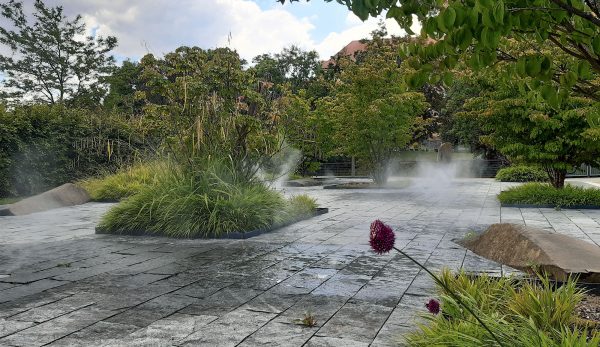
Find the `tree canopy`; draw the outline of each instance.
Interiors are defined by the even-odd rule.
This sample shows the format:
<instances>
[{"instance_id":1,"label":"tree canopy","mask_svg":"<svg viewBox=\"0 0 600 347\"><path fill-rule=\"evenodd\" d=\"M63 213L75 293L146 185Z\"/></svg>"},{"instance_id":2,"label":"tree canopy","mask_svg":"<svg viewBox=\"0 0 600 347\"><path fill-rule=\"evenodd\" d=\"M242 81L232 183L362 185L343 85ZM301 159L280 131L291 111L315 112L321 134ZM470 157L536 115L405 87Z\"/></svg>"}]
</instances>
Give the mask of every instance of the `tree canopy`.
<instances>
[{"instance_id":1,"label":"tree canopy","mask_svg":"<svg viewBox=\"0 0 600 347\"><path fill-rule=\"evenodd\" d=\"M423 115L429 106L423 93L408 91L401 78L407 69L398 66L393 58L395 45L376 35L369 43L367 49L359 63L348 61L343 65L332 96L324 98L319 102L316 112L326 114L333 124L333 137L338 154L356 157L370 168L374 180L379 184L385 183L388 175L387 169L394 154L403 149L411 142L415 126L419 117Z\"/></svg>"},{"instance_id":2,"label":"tree canopy","mask_svg":"<svg viewBox=\"0 0 600 347\"><path fill-rule=\"evenodd\" d=\"M117 38L110 36L105 38L88 36L81 40L77 37L86 35L86 29L80 15L70 20L64 15L62 7L48 7L40 0L35 1L33 19L28 18L24 12L22 2L12 0L8 2L0 4L1 16L7 20L9 25L0 25L0 43L8 47L13 55L0 55L0 70L5 74L3 84L3 96L10 99L21 98L21 101L28 99L53 104L78 97L95 98L89 94L98 92L100 79L111 71L114 61L113 57L107 54L117 45Z\"/></svg>"}]
</instances>

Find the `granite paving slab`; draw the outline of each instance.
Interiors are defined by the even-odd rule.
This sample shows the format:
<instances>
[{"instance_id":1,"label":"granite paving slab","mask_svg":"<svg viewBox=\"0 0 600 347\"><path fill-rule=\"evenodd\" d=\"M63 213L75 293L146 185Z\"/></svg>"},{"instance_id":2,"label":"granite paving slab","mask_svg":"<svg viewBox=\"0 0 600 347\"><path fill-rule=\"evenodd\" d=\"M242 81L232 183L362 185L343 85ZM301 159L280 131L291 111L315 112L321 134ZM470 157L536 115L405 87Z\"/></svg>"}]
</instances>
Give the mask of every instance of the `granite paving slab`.
<instances>
[{"instance_id":1,"label":"granite paving slab","mask_svg":"<svg viewBox=\"0 0 600 347\"><path fill-rule=\"evenodd\" d=\"M94 235L95 225L112 204L91 203L23 216L0 217L0 346L325 346L396 346L402 343L402 335L414 329L422 314L426 314L424 303L436 295L432 280L417 266L398 254L375 255L368 246L369 224L378 217L396 229L396 245L435 270L445 267L495 275L511 273L515 270L482 258L452 242L473 230L483 230L492 223L507 222L531 225L572 236L598 246L600 242L600 210L517 209L501 207L494 195L513 184L486 179L465 179L446 182L444 187L431 189L427 180L402 189L324 190L320 187L286 188L286 194L308 193L331 212L250 239L234 240L179 240L155 237ZM300 324L306 315L313 316L317 323L311 327Z\"/></svg>"}]
</instances>

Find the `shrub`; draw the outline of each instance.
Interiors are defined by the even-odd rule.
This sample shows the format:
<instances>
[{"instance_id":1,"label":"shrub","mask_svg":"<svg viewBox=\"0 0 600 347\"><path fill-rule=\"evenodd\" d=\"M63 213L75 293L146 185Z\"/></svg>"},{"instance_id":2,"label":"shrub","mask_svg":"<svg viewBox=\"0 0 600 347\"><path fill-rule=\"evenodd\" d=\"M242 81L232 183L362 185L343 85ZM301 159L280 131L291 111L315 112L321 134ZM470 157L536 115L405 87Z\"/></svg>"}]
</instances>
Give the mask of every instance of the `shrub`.
<instances>
[{"instance_id":1,"label":"shrub","mask_svg":"<svg viewBox=\"0 0 600 347\"><path fill-rule=\"evenodd\" d=\"M158 161L153 163L139 163L121 170L114 174L110 174L99 178L91 178L80 181L79 185L86 190L94 201L118 201L122 199L133 195L141 191L143 187L154 183L158 174L163 169Z\"/></svg>"},{"instance_id":2,"label":"shrub","mask_svg":"<svg viewBox=\"0 0 600 347\"><path fill-rule=\"evenodd\" d=\"M600 189L578 187L567 184L564 188L558 189L553 187L548 184L540 183L528 183L519 186L513 187L501 192L498 196L499 201L504 204L517 204L540 205L546 205L567 207L581 205L596 206L600 206Z\"/></svg>"},{"instance_id":3,"label":"shrub","mask_svg":"<svg viewBox=\"0 0 600 347\"><path fill-rule=\"evenodd\" d=\"M588 338L588 332L577 324L574 314L575 308L583 297L583 292L577 288L575 280L570 279L561 286L554 285L544 276L540 276L539 281L531 280L518 280L506 277L494 278L484 275L472 277L461 271L456 275L445 269L439 276L443 283L472 307L478 316L493 332L499 342L506 346L597 346L600 342L600 334L592 332ZM427 323L420 325L419 330L408 334L406 338L410 346L498 346L496 340L466 311L442 287L438 286L441 299L441 314L424 316Z\"/></svg>"},{"instance_id":4,"label":"shrub","mask_svg":"<svg viewBox=\"0 0 600 347\"><path fill-rule=\"evenodd\" d=\"M549 180L547 173L541 168L533 166L517 165L519 166L512 166L500 169L496 175L496 180L504 182L544 182Z\"/></svg>"},{"instance_id":5,"label":"shrub","mask_svg":"<svg viewBox=\"0 0 600 347\"><path fill-rule=\"evenodd\" d=\"M95 113L88 110L73 108L67 108L61 105L52 106L46 105L33 105L29 106L19 106L9 110L0 107L0 197L32 195L64 183L99 173L101 171L112 171L124 163L128 163L145 148L145 144L138 138L136 129L144 129L145 124L129 119L122 115L109 113Z\"/></svg>"},{"instance_id":6,"label":"shrub","mask_svg":"<svg viewBox=\"0 0 600 347\"><path fill-rule=\"evenodd\" d=\"M242 232L265 228L294 220L314 208L314 201L306 197L294 197L288 203L280 193L269 188L261 182L245 179L238 174L231 164L214 161L201 164L202 169L192 169L172 166L156 175L154 184L143 186L138 193L124 200L112 209L102 218L98 228L105 232L119 234L143 233L176 237L198 237L217 236L231 232Z\"/></svg>"}]
</instances>

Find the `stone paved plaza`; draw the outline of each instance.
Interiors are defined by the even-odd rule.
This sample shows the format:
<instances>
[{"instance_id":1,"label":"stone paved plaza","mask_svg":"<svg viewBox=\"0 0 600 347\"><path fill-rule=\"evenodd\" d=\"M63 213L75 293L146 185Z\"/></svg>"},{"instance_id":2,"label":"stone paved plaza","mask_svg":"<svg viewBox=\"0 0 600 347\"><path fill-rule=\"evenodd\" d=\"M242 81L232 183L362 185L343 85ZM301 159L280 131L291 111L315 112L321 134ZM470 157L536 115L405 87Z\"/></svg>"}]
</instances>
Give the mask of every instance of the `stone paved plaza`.
<instances>
[{"instance_id":1,"label":"stone paved plaza","mask_svg":"<svg viewBox=\"0 0 600 347\"><path fill-rule=\"evenodd\" d=\"M0 346L247 346L264 345L287 346L385 346L401 344L403 333L415 327L415 316L425 311L424 303L435 295L432 282L418 267L399 255L376 256L368 247L369 222L379 217L396 229L397 245L432 268L439 269L444 266L500 275L511 270L474 255L451 241L473 230L481 230L495 222L516 222L551 229L600 244L600 211L501 208L494 197L506 185L487 179L456 180L442 188L429 188L428 183L397 190L324 190L320 187L288 189L288 193L307 193L317 198L321 206L331 208L329 213L247 240L177 240L161 238L94 235L94 225L110 205L94 203L19 217L0 217ZM317 326L306 327L297 323L308 312L316 317Z\"/></svg>"}]
</instances>

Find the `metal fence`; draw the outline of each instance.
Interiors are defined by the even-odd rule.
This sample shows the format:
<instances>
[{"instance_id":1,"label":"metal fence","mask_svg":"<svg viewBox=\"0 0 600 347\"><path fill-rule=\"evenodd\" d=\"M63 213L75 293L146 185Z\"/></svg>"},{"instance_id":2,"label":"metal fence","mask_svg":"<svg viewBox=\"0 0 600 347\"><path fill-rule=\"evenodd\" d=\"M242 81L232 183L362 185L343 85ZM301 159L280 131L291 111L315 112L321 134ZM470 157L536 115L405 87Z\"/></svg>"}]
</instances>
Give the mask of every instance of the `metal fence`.
<instances>
[{"instance_id":1,"label":"metal fence","mask_svg":"<svg viewBox=\"0 0 600 347\"><path fill-rule=\"evenodd\" d=\"M572 171L567 173L566 177L600 177L600 168L598 168L588 165L583 165L578 168Z\"/></svg>"},{"instance_id":2,"label":"metal fence","mask_svg":"<svg viewBox=\"0 0 600 347\"><path fill-rule=\"evenodd\" d=\"M505 162L498 160L491 160L473 159L471 160L454 160L451 164L455 174L460 177L493 178L499 169L505 166ZM370 175L367 169L357 164L353 166L352 161L343 161L341 162L322 162L318 171L309 173L316 176L361 177ZM391 165L392 172L402 176L415 176L423 173L423 170L433 169L438 165L447 165L442 163L423 161L396 161ZM567 177L600 177L600 168L593 167L588 165L582 165L581 167L567 174Z\"/></svg>"}]
</instances>

